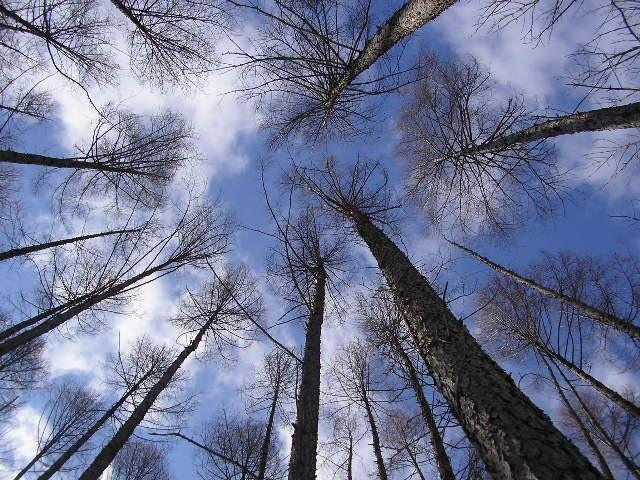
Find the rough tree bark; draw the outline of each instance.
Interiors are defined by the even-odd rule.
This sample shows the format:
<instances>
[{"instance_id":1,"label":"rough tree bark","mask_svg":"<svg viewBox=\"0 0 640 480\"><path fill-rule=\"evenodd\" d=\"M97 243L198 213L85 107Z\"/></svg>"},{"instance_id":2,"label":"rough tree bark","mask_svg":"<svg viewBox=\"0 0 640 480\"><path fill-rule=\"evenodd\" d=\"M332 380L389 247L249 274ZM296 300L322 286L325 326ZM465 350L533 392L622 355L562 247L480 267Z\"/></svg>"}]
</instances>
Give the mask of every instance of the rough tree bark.
<instances>
[{"instance_id":1,"label":"rough tree bark","mask_svg":"<svg viewBox=\"0 0 640 480\"><path fill-rule=\"evenodd\" d=\"M121 230L116 230L67 238L39 244L32 245L25 247L8 250L0 253L0 261L28 254L55 247L81 241L113 235L132 233L138 231L138 229L125 229Z\"/></svg>"},{"instance_id":2,"label":"rough tree bark","mask_svg":"<svg viewBox=\"0 0 640 480\"><path fill-rule=\"evenodd\" d=\"M322 267L317 274L314 289L313 307L307 325L300 391L297 401L297 413L293 436L288 476L289 480L314 480L316 473L320 390L320 351L321 333L324 313L326 273Z\"/></svg>"},{"instance_id":3,"label":"rough tree bark","mask_svg":"<svg viewBox=\"0 0 640 480\"><path fill-rule=\"evenodd\" d=\"M397 337L392 337L393 348L401 359L405 371L409 377L409 379L422 413L423 419L429 431L431 441L434 451L441 480L455 480L455 474L451 465L449 457L445 449L443 440L441 436L436 423L430 406L424 394L424 390L420 381L418 373L413 363L401 344Z\"/></svg>"},{"instance_id":4,"label":"rough tree bark","mask_svg":"<svg viewBox=\"0 0 640 480\"><path fill-rule=\"evenodd\" d=\"M574 306L582 311L591 318L603 324L625 333L635 338L640 339L640 327L636 326L617 317L587 304L573 297L568 296L540 284L529 278L523 276L508 268L494 262L488 258L469 248L449 240L451 244L470 254L475 258L497 271L528 287L568 305Z\"/></svg>"},{"instance_id":5,"label":"rough tree bark","mask_svg":"<svg viewBox=\"0 0 640 480\"><path fill-rule=\"evenodd\" d=\"M397 43L416 31L428 22L434 19L450 6L454 4L456 0L409 0L378 28L377 32L367 43L359 54L345 69L341 78L333 87L329 93L326 103L326 109L330 111L336 101L341 94L358 76L369 68L382 56Z\"/></svg>"},{"instance_id":6,"label":"rough tree bark","mask_svg":"<svg viewBox=\"0 0 640 480\"><path fill-rule=\"evenodd\" d=\"M530 480L555 478L572 479L602 479L601 475L569 440L552 424L551 420L520 391L508 374L485 353L463 324L454 316L426 279L411 263L407 257L368 217L358 210L352 209L350 215L359 234L373 254L402 312L421 355L430 367L438 387L451 406L466 434L477 446L493 478Z\"/></svg>"},{"instance_id":7,"label":"rough tree bark","mask_svg":"<svg viewBox=\"0 0 640 480\"><path fill-rule=\"evenodd\" d=\"M625 105L598 109L561 116L532 126L499 138L485 142L472 149L464 150L460 152L462 156L503 151L515 145L532 142L563 135L576 133L618 129L635 128L640 127L640 102Z\"/></svg>"},{"instance_id":8,"label":"rough tree bark","mask_svg":"<svg viewBox=\"0 0 640 480\"><path fill-rule=\"evenodd\" d=\"M186 359L196 350L208 329L216 319L216 315L212 314L209 319L199 330L194 338L181 352L171 364L160 378L149 390L144 398L118 430L109 442L102 449L93 461L77 480L98 480L102 474L135 431L136 427L140 424L158 397L169 384Z\"/></svg>"}]
</instances>

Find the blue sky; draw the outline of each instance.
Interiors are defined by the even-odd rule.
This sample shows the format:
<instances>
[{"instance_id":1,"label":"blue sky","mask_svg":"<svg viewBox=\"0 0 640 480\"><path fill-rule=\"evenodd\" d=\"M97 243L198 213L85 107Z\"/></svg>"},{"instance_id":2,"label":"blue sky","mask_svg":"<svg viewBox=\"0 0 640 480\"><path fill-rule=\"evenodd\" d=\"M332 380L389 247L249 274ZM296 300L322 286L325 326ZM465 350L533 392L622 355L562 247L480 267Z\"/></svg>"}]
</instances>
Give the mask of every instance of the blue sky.
<instances>
[{"instance_id":1,"label":"blue sky","mask_svg":"<svg viewBox=\"0 0 640 480\"><path fill-rule=\"evenodd\" d=\"M368 135L305 148L270 150L266 145L266 133L259 128L261 118L252 106L227 93L239 83L234 73L215 74L196 91L160 90L143 85L125 72L120 86L90 90L93 100L118 102L144 116L162 107L177 108L191 121L199 137L197 144L203 160L195 169L204 189L211 198L219 198L240 225L229 260L247 262L259 279L271 320L278 317L283 307L265 280L265 256L271 240L241 226L269 230L272 226L264 204L258 169L263 160L272 163L267 177L271 191L276 191L278 170L287 166L292 158L308 161L332 154L349 162L359 155L380 161L387 169L396 189L400 192L404 166L394 153L398 134L394 127L397 113L406 100L401 93L378 98L379 114ZM640 174L635 167L614 178L607 167L597 172L585 168L585 155L605 133L576 135L557 140L561 165L572 168L564 210L550 219L531 219L524 228L506 240L474 238L467 241L495 260L519 269L541 258L541 252L557 253L566 250L598 256L628 250L640 254L639 228L609 215L630 214L640 189ZM569 14L539 46L523 40L523 25L514 24L498 33L474 26L480 2L466 1L458 3L407 40L403 58L408 62L422 49L435 49L445 56L472 54L493 73L499 92L514 89L523 93L529 105L571 111L582 93L567 87L565 75L571 68L570 54L591 34L597 15ZM73 377L109 394L101 382L101 361L117 347L118 337L124 345L145 332L158 342L173 343L177 332L167 323L185 285L199 280L199 273L166 278L143 288L130 306L131 315L114 317L106 333L71 340L58 334L49 335L45 354L52 383ZM242 413L239 389L251 379L251 370L272 347L264 340L238 352L234 362L188 362L185 367L191 375L190 390L199 393L199 406L183 430L197 435L203 423L225 410ZM14 149L54 155L68 152L88 134L93 112L84 95L55 76L47 82L56 103L55 117L41 125L31 125L14 145ZM488 272L486 267L450 249L439 233L426 224L420 212L408 205L401 228L402 238L413 261L422 265L431 265L442 255L454 258L455 272L446 279L454 285L463 278L467 285L482 284ZM31 171L26 170L20 195L25 202L25 223L36 229L63 235L74 231L74 224L62 225L53 218L46 189L33 190ZM17 466L33 454L35 426L46 395L46 389L33 393L16 417L10 440L15 447L14 458ZM323 336L323 359L328 362L345 343L358 334L351 319L329 314ZM167 445L170 465L177 480L197 479L193 448L177 442ZM12 299L33 280L31 267L27 263L13 262L0 266L2 284L16 288L5 296ZM621 372L617 365L604 363L594 366L594 372L611 385L637 388L639 378L630 372ZM352 300L359 285L371 279L372 259L362 247L353 247L360 266L344 296ZM301 351L304 332L301 322L274 329L273 335ZM558 404L539 386L525 386L525 390L543 408L552 413ZM359 446L358 474L374 471L367 440ZM462 315L474 309L471 300L453 306ZM286 447L291 432L286 424L278 428ZM402 2L378 2L386 12ZM91 223L98 226L108 221L97 212ZM505 367L517 377L519 367L505 362ZM331 478L328 472L320 470L318 479ZM3 465L4 473L12 469L11 465ZM329 431L322 425L321 436Z\"/></svg>"}]
</instances>

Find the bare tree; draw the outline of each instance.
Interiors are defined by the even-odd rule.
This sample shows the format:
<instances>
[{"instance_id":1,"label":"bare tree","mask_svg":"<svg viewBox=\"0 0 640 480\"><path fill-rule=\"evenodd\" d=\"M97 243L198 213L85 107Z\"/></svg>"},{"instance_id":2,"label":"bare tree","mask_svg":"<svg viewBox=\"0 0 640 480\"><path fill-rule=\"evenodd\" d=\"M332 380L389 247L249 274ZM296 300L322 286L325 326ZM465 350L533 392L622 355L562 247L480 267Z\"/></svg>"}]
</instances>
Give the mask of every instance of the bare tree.
<instances>
[{"instance_id":1,"label":"bare tree","mask_svg":"<svg viewBox=\"0 0 640 480\"><path fill-rule=\"evenodd\" d=\"M55 189L63 202L69 194L78 201L88 194L113 195L115 204L122 201L153 207L161 202L166 188L178 168L194 158L190 145L191 134L185 122L176 114L169 112L154 115L147 121L140 116L116 111L103 114L95 125L90 142L85 147L78 147L78 154L67 157L52 157L9 150L0 150L0 163L34 165L70 172Z\"/></svg>"},{"instance_id":2,"label":"bare tree","mask_svg":"<svg viewBox=\"0 0 640 480\"><path fill-rule=\"evenodd\" d=\"M139 400L154 383L165 371L169 362L169 352L166 348L153 345L147 338L140 338L124 357L120 351L115 355L109 357L106 367L108 374L107 382L110 388L118 390L122 392L121 396L81 435L39 476L37 480L47 480L61 470L67 462L83 448L104 426L108 421L121 416L133 408ZM184 409L186 402L165 402L163 407L159 408L154 405L149 411L155 413L161 410L165 414L170 413L177 417ZM181 387L178 377L174 377L170 388L174 390ZM164 396L169 388L165 388Z\"/></svg>"},{"instance_id":3,"label":"bare tree","mask_svg":"<svg viewBox=\"0 0 640 480\"><path fill-rule=\"evenodd\" d=\"M565 304L579 309L589 318L627 334L636 339L640 339L640 328L633 323L639 312L640 304L637 287L640 273L634 258L615 258L606 262L609 267L609 272L591 258L582 258L569 253L554 256L546 255L542 264L533 266L531 274L543 277L549 287L529 276L525 276L497 263L469 248L452 241L453 245L470 254L493 269L507 276L511 279ZM620 286L626 287L626 291L621 290Z\"/></svg>"},{"instance_id":4,"label":"bare tree","mask_svg":"<svg viewBox=\"0 0 640 480\"><path fill-rule=\"evenodd\" d=\"M278 411L282 409L285 398L291 395L292 386L295 382L295 369L291 357L281 350L275 350L264 357L264 365L256 380L245 389L248 401L248 407L251 412L267 410L267 418L263 436L263 440L258 468L255 475L258 480L265 480L268 462L272 454L273 447L272 442L274 428Z\"/></svg>"},{"instance_id":5,"label":"bare tree","mask_svg":"<svg viewBox=\"0 0 640 480\"><path fill-rule=\"evenodd\" d=\"M425 426L422 422L419 415L411 415L401 409L394 409L387 415L383 424L381 437L383 446L392 452L389 458L389 472L398 471L405 479L418 478L422 480L427 480L423 472L424 465L429 463L429 452L423 438L429 434L425 431Z\"/></svg>"},{"instance_id":6,"label":"bare tree","mask_svg":"<svg viewBox=\"0 0 640 480\"><path fill-rule=\"evenodd\" d=\"M332 435L328 441L323 445L327 451L324 461L330 464L335 471L341 470L345 473L347 480L353 480L353 468L355 452L355 448L358 443L365 435L361 428L361 424L358 416L354 415L348 408L345 412L341 412L334 417ZM334 458L338 454L345 457L343 460Z\"/></svg>"},{"instance_id":7,"label":"bare tree","mask_svg":"<svg viewBox=\"0 0 640 480\"><path fill-rule=\"evenodd\" d=\"M101 403L96 394L84 388L69 384L62 384L52 390L49 401L45 407L39 420L37 436L38 449L36 455L15 475L14 480L18 480L53 456L63 452L69 444L74 442L93 423L101 408Z\"/></svg>"},{"instance_id":8,"label":"bare tree","mask_svg":"<svg viewBox=\"0 0 640 480\"><path fill-rule=\"evenodd\" d=\"M455 1L410 0L406 2L386 20L377 23L373 16L373 6L369 0L346 2L339 0L325 0L318 2L287 2L275 0L272 5L264 6L259 2L234 1L229 3L253 10L262 16L265 22L250 48L239 48L235 55L239 59L231 66L242 68L250 83L243 91L247 96L259 99L259 103L269 115L268 126L275 129L275 139L280 141L296 134L315 140L323 135L327 127L341 133L353 132L370 114L362 110L359 105L364 98L396 89L403 83L406 70L393 67L388 71L371 72L372 67L395 45L435 18ZM373 32L376 23L380 26Z\"/></svg>"},{"instance_id":9,"label":"bare tree","mask_svg":"<svg viewBox=\"0 0 640 480\"><path fill-rule=\"evenodd\" d=\"M212 69L215 42L218 30L223 28L227 22L224 7L226 2L219 0L193 1L189 0L178 2L166 0L160 2L141 0L111 0L112 5L121 12L130 24L128 35L131 67L138 77L151 80L161 85L165 82L178 83L184 80L191 81L196 77Z\"/></svg>"},{"instance_id":10,"label":"bare tree","mask_svg":"<svg viewBox=\"0 0 640 480\"><path fill-rule=\"evenodd\" d=\"M205 426L204 430L201 450L204 452L201 463L200 470L206 478L221 480L238 480L250 478L258 478L262 463L265 459L263 450L265 438L265 430L261 423L248 418L229 417L226 413L220 418ZM286 475L286 469L278 450L280 446L275 442L270 448L266 460L266 466L263 478L270 480L283 479Z\"/></svg>"},{"instance_id":11,"label":"bare tree","mask_svg":"<svg viewBox=\"0 0 640 480\"><path fill-rule=\"evenodd\" d=\"M508 374L485 353L463 324L455 317L427 280L411 263L407 257L375 223L390 216L389 194L376 172L377 166L359 161L348 171L341 171L330 161L324 168L311 170L297 167L291 179L321 200L330 210L350 221L358 234L368 246L384 276L421 356L430 368L438 388L449 403L466 434L476 443L490 472L505 478L545 478L551 475L563 475L567 478L600 478L600 474L568 439L555 428L547 416L520 391Z\"/></svg>"},{"instance_id":12,"label":"bare tree","mask_svg":"<svg viewBox=\"0 0 640 480\"><path fill-rule=\"evenodd\" d=\"M339 396L342 400L363 410L368 424L372 439L372 445L376 461L378 477L382 480L388 480L387 468L384 459L376 417L374 392L380 388L380 380L376 377L370 349L363 343L356 340L341 350L338 356L334 361L331 375L336 384L337 390L334 395Z\"/></svg>"},{"instance_id":13,"label":"bare tree","mask_svg":"<svg viewBox=\"0 0 640 480\"><path fill-rule=\"evenodd\" d=\"M14 325L0 334L3 340L0 344L0 357L5 354L61 326L71 319L98 306L105 301L117 302L122 300L122 295L154 280L188 266L204 266L208 260L227 251L229 242L230 220L208 203L197 206L188 206L173 227L157 236L139 252L136 244L124 252L120 261L110 264L115 257L115 251L109 252L106 259L99 257L93 260L98 265L96 270L91 264L72 284L77 281L82 288L81 293L74 289L68 297L63 290L61 301L56 289L47 292L46 298L50 298L51 306L47 306L38 314ZM72 270L73 276L80 275L76 270Z\"/></svg>"},{"instance_id":14,"label":"bare tree","mask_svg":"<svg viewBox=\"0 0 640 480\"><path fill-rule=\"evenodd\" d=\"M223 352L248 336L248 315L257 317L261 310L261 303L255 292L255 286L246 268L238 267L223 274L220 281L215 281L205 285L201 292L190 294L190 300L185 302L174 322L182 328L185 336L190 337L187 344L166 368L132 410L130 415L79 478L79 480L97 480L144 419L158 398L173 379L186 359L196 352L202 342L204 348L200 354L205 358Z\"/></svg>"},{"instance_id":15,"label":"bare tree","mask_svg":"<svg viewBox=\"0 0 640 480\"><path fill-rule=\"evenodd\" d=\"M169 480L172 478L170 474L165 454L156 444L149 442L138 440L129 440L115 458L112 465L112 470L108 480Z\"/></svg>"},{"instance_id":16,"label":"bare tree","mask_svg":"<svg viewBox=\"0 0 640 480\"><path fill-rule=\"evenodd\" d=\"M399 364L400 369L404 377L408 379L408 385L413 391L421 412L422 418L427 429L434 452L441 480L455 480L455 474L445 448L442 436L431 407L426 397L421 377L405 346L409 333L404 331L403 326L402 315L390 294L385 288L377 289L369 300L361 299L359 306L359 313L368 340L380 351L388 356L392 362Z\"/></svg>"},{"instance_id":17,"label":"bare tree","mask_svg":"<svg viewBox=\"0 0 640 480\"><path fill-rule=\"evenodd\" d=\"M587 343L582 339L588 335L588 329L573 308L557 308L546 298L539 294L530 291L510 278L500 277L492 277L478 298L481 305L487 305L482 311L482 321L483 329L489 336L502 339L502 348L507 351L531 351L556 362L588 383L601 394L627 411L636 418L640 418L640 407L587 372L588 356Z\"/></svg>"}]
</instances>

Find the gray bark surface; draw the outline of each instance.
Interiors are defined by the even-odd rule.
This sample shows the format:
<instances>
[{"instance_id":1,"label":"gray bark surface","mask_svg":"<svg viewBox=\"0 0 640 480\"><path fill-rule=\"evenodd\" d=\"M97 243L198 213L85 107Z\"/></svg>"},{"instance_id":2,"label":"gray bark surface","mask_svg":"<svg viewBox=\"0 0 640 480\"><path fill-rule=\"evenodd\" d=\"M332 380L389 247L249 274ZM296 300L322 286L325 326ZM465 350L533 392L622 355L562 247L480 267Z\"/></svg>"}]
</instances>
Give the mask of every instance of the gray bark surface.
<instances>
[{"instance_id":1,"label":"gray bark surface","mask_svg":"<svg viewBox=\"0 0 640 480\"><path fill-rule=\"evenodd\" d=\"M149 175L149 173L135 169L110 165L96 161L84 160L73 158L58 158L34 154L17 152L9 150L0 150L0 163L7 163L29 165L37 165L54 168L73 169L84 169L138 175Z\"/></svg>"},{"instance_id":2,"label":"gray bark surface","mask_svg":"<svg viewBox=\"0 0 640 480\"><path fill-rule=\"evenodd\" d=\"M372 437L372 444L374 451L378 473L380 480L388 480L386 469L380 443L379 435L372 407L371 406L368 395L363 385L362 388L361 395Z\"/></svg>"},{"instance_id":3,"label":"gray bark surface","mask_svg":"<svg viewBox=\"0 0 640 480\"><path fill-rule=\"evenodd\" d=\"M323 269L317 276L312 307L307 325L300 391L297 401L296 421L292 438L292 446L289 467L288 480L314 480L316 475L320 386L320 353L321 333L324 314L325 292L325 278L326 274Z\"/></svg>"},{"instance_id":4,"label":"gray bark surface","mask_svg":"<svg viewBox=\"0 0 640 480\"><path fill-rule=\"evenodd\" d=\"M430 367L438 388L447 400L468 437L476 444L491 475L496 479L566 479L603 479L600 474L571 442L553 424L547 415L530 401L517 387L510 376L485 353L467 329L451 312L426 279L411 263L407 257L368 217L356 210L350 213L359 234L371 250L402 312L421 355Z\"/></svg>"}]
</instances>

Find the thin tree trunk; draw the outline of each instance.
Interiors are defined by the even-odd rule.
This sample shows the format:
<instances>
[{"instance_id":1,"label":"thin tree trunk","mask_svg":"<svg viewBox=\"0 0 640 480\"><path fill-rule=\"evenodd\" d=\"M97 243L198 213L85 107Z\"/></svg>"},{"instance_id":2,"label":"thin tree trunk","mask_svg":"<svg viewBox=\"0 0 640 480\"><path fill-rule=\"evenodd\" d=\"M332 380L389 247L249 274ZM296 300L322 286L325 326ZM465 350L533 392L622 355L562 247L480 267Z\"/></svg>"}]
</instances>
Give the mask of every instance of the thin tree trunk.
<instances>
[{"instance_id":1,"label":"thin tree trunk","mask_svg":"<svg viewBox=\"0 0 640 480\"><path fill-rule=\"evenodd\" d=\"M12 351L19 347L28 343L38 337L45 334L61 325L78 314L115 295L148 276L153 274L161 270L167 266L170 262L166 262L162 264L138 274L127 280L119 283L109 288L101 294L91 296L80 303L73 306L64 312L53 316L29 330L25 331L6 340L0 344L0 356Z\"/></svg>"},{"instance_id":2,"label":"thin tree trunk","mask_svg":"<svg viewBox=\"0 0 640 480\"><path fill-rule=\"evenodd\" d=\"M602 425L600 421L595 416L589 407L583 400L579 393L560 367L554 362L555 366L565 382L569 386L582 408L596 428L604 438L606 443L619 457L622 462L626 467L636 478L640 479L640 467L635 463L626 455L622 451L619 446Z\"/></svg>"},{"instance_id":3,"label":"thin tree trunk","mask_svg":"<svg viewBox=\"0 0 640 480\"><path fill-rule=\"evenodd\" d=\"M131 233L138 231L138 229L123 229L79 236L57 240L9 250L4 252L0 252L0 261L6 260L12 258L63 245L86 240L113 235Z\"/></svg>"},{"instance_id":4,"label":"thin tree trunk","mask_svg":"<svg viewBox=\"0 0 640 480\"><path fill-rule=\"evenodd\" d=\"M288 476L288 480L314 480L316 473L320 387L320 353L321 333L324 313L326 272L322 268L317 275L312 308L307 325L300 391L297 400L297 413L292 442Z\"/></svg>"},{"instance_id":5,"label":"thin tree trunk","mask_svg":"<svg viewBox=\"0 0 640 480\"><path fill-rule=\"evenodd\" d=\"M347 480L353 480L353 438L350 432L349 437L349 442L347 464Z\"/></svg>"},{"instance_id":6,"label":"thin tree trunk","mask_svg":"<svg viewBox=\"0 0 640 480\"><path fill-rule=\"evenodd\" d=\"M364 386L361 386L362 389L361 394L372 436L372 444L374 451L379 476L380 480L388 480L384 459L382 453L378 430L373 412L367 393L364 388Z\"/></svg>"},{"instance_id":7,"label":"thin tree trunk","mask_svg":"<svg viewBox=\"0 0 640 480\"><path fill-rule=\"evenodd\" d=\"M405 449L410 458L416 472L420 478L422 480L427 480L422 472L422 471L415 455L408 446Z\"/></svg>"},{"instance_id":8,"label":"thin tree trunk","mask_svg":"<svg viewBox=\"0 0 640 480\"><path fill-rule=\"evenodd\" d=\"M260 461L257 478L259 480L264 480L266 471L273 425L280 391L280 377L277 377L276 383L273 397L269 412L269 415L265 431L265 435L261 449Z\"/></svg>"},{"instance_id":9,"label":"thin tree trunk","mask_svg":"<svg viewBox=\"0 0 640 480\"><path fill-rule=\"evenodd\" d=\"M47 452L55 442L55 439L52 439L39 451L36 454L27 465L16 474L13 478L13 480L18 480L24 476Z\"/></svg>"},{"instance_id":10,"label":"thin tree trunk","mask_svg":"<svg viewBox=\"0 0 640 480\"><path fill-rule=\"evenodd\" d=\"M409 0L399 9L383 24L379 27L376 33L366 44L356 58L347 65L341 78L333 87L329 93L326 103L326 110L331 110L341 94L358 76L369 68L381 57L396 44L438 16L449 7L454 4L456 0Z\"/></svg>"},{"instance_id":11,"label":"thin tree trunk","mask_svg":"<svg viewBox=\"0 0 640 480\"><path fill-rule=\"evenodd\" d=\"M0 150L0 163L5 163L29 165L36 165L55 168L82 170L86 169L107 172L149 176L149 173L134 168L120 167L111 165L97 161L83 160L75 158L58 158L34 154L17 152L9 150Z\"/></svg>"},{"instance_id":12,"label":"thin tree trunk","mask_svg":"<svg viewBox=\"0 0 640 480\"><path fill-rule=\"evenodd\" d=\"M636 128L640 127L640 102L620 106L603 108L561 116L484 143L474 148L462 150L459 155L469 155L503 151L515 145L532 142L563 135L585 132L619 129Z\"/></svg>"},{"instance_id":13,"label":"thin tree trunk","mask_svg":"<svg viewBox=\"0 0 640 480\"><path fill-rule=\"evenodd\" d=\"M125 402L130 395L136 391L149 376L150 371L142 377L127 391L121 396L119 400L110 407L94 424L63 453L48 469L39 476L37 480L47 480L57 473L72 456L79 451L82 446L91 439L92 436L99 431L102 427L116 412Z\"/></svg>"},{"instance_id":14,"label":"thin tree trunk","mask_svg":"<svg viewBox=\"0 0 640 480\"><path fill-rule=\"evenodd\" d=\"M605 385L594 377L589 374L579 367L554 351L543 346L535 345L541 354L546 355L562 365L576 375L589 383L595 389L604 396L628 412L636 418L640 419L640 408L632 402L628 400L614 390Z\"/></svg>"},{"instance_id":15,"label":"thin tree trunk","mask_svg":"<svg viewBox=\"0 0 640 480\"><path fill-rule=\"evenodd\" d=\"M134 409L129 418L125 421L112 438L103 448L86 470L81 475L77 480L98 480L99 478L134 432L136 428L142 421L158 397L169 384L178 370L184 362L197 348L207 330L215 320L216 316L212 315L208 321L203 325L189 345L185 347L155 384L150 389L138 406Z\"/></svg>"},{"instance_id":16,"label":"thin tree trunk","mask_svg":"<svg viewBox=\"0 0 640 480\"><path fill-rule=\"evenodd\" d=\"M584 423L573 407L564 393L551 367L543 356L541 357L549 373L556 390L561 398L570 415L578 426L584 438L592 452L596 457L601 470L606 479L613 480L614 477L606 460L603 454L598 447Z\"/></svg>"},{"instance_id":17,"label":"thin tree trunk","mask_svg":"<svg viewBox=\"0 0 640 480\"><path fill-rule=\"evenodd\" d=\"M351 214L358 232L373 254L402 312L421 355L430 367L438 387L449 403L469 438L477 445L490 473L497 479L520 479L524 480L557 478L582 480L602 478L600 474L581 453L552 423L550 419L519 390L509 375L485 353L463 324L453 314L424 277L411 263L405 254L366 216L355 209Z\"/></svg>"},{"instance_id":18,"label":"thin tree trunk","mask_svg":"<svg viewBox=\"0 0 640 480\"><path fill-rule=\"evenodd\" d=\"M578 308L591 318L603 324L625 333L635 338L640 339L640 327L634 325L615 316L587 304L575 298L563 294L557 291L544 286L505 267L496 263L476 252L455 242L449 240L450 243L470 254L490 267L499 272L504 274L518 282L527 286L545 295L553 298L561 302Z\"/></svg>"},{"instance_id":19,"label":"thin tree trunk","mask_svg":"<svg viewBox=\"0 0 640 480\"><path fill-rule=\"evenodd\" d=\"M417 402L420 407L423 419L429 431L431 441L434 451L441 480L455 480L455 474L452 467L441 436L430 406L424 394L424 391L415 367L413 363L396 336L392 340L394 349L401 359L415 394Z\"/></svg>"}]
</instances>

